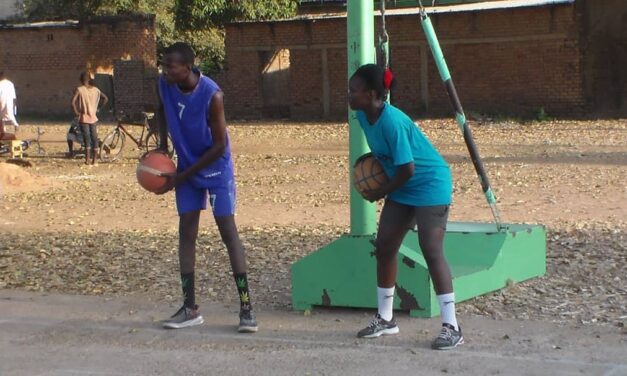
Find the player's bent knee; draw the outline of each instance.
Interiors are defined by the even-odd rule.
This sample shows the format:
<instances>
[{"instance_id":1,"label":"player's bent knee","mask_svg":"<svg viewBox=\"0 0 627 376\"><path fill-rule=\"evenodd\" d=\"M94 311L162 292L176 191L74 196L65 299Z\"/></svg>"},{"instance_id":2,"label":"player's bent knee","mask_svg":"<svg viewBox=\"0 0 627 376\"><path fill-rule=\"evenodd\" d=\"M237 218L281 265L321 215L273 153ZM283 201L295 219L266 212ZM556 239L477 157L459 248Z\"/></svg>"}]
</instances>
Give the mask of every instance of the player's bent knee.
<instances>
[{"instance_id":1,"label":"player's bent knee","mask_svg":"<svg viewBox=\"0 0 627 376\"><path fill-rule=\"evenodd\" d=\"M394 259L394 257L396 253L393 249L393 247L390 247L388 244L382 243L377 242L377 244L374 251L375 255L375 256L379 262L388 262Z\"/></svg>"},{"instance_id":2,"label":"player's bent knee","mask_svg":"<svg viewBox=\"0 0 627 376\"><path fill-rule=\"evenodd\" d=\"M444 260L445 260L444 257L443 252L441 247L429 248L425 247L425 248L421 247L424 259L428 263L426 264L430 264Z\"/></svg>"}]
</instances>

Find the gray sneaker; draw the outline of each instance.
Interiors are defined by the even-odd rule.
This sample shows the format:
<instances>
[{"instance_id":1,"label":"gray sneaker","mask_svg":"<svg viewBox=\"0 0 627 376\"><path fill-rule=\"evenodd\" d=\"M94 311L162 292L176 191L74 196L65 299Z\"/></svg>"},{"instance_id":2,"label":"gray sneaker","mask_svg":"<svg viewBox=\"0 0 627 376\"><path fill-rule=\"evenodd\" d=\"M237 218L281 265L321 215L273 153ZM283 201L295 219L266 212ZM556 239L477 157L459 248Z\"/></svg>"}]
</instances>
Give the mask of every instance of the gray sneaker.
<instances>
[{"instance_id":1,"label":"gray sneaker","mask_svg":"<svg viewBox=\"0 0 627 376\"><path fill-rule=\"evenodd\" d=\"M374 338L378 337L382 335L388 335L395 334L399 333L399 329L394 318L389 321L384 320L381 316L377 313L367 327L358 332L357 336L360 338Z\"/></svg>"},{"instance_id":2,"label":"gray sneaker","mask_svg":"<svg viewBox=\"0 0 627 376\"><path fill-rule=\"evenodd\" d=\"M198 307L197 305L192 308L183 306L172 316L168 319L163 321L163 327L170 329L179 329L199 325L204 322L203 317L199 313Z\"/></svg>"},{"instance_id":3,"label":"gray sneaker","mask_svg":"<svg viewBox=\"0 0 627 376\"><path fill-rule=\"evenodd\" d=\"M254 333L258 331L258 327L255 316L252 310L248 309L248 310L245 309L240 311L239 315L240 321L238 329L238 332L243 333Z\"/></svg>"},{"instance_id":4,"label":"gray sneaker","mask_svg":"<svg viewBox=\"0 0 627 376\"><path fill-rule=\"evenodd\" d=\"M464 339L462 334L461 327L457 328L460 330L455 330L452 326L447 324L443 324L440 332L436 339L432 343L432 349L441 350L449 350L454 348L464 343Z\"/></svg>"}]
</instances>

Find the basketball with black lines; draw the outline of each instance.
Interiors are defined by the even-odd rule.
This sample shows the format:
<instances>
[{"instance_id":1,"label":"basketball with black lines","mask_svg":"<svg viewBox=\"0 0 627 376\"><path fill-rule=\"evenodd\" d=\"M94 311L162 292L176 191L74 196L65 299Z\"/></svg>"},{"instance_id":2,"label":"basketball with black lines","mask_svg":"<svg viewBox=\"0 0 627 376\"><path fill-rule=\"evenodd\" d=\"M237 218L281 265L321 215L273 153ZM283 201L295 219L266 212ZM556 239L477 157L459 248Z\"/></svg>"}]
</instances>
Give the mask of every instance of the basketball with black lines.
<instances>
[{"instance_id":1,"label":"basketball with black lines","mask_svg":"<svg viewBox=\"0 0 627 376\"><path fill-rule=\"evenodd\" d=\"M363 195L364 191L377 189L388 182L388 178L382 166L372 154L368 153L360 157L355 163L354 167L353 184L358 192Z\"/></svg>"}]
</instances>

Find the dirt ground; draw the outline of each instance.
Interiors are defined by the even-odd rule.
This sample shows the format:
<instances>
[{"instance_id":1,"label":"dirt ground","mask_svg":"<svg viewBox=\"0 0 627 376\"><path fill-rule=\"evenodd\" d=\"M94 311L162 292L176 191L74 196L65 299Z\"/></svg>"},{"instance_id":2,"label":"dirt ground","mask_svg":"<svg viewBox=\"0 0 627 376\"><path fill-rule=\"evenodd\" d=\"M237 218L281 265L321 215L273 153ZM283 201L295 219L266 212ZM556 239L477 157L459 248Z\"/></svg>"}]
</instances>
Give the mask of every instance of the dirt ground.
<instances>
[{"instance_id":1,"label":"dirt ground","mask_svg":"<svg viewBox=\"0 0 627 376\"><path fill-rule=\"evenodd\" d=\"M625 357L625 336L610 326L590 326L580 327L536 321L500 320L497 325L490 317L464 317L466 343L454 352L438 352L430 349L429 344L439 327L439 318L419 320L398 314L399 335L359 341L354 332L370 319L370 313L362 310L316 309L309 315L282 309L264 309L257 313L261 331L253 335L238 334L235 330L238 304L213 304L203 305L204 325L177 331L160 329L159 320L177 308L175 303L167 304L143 295L108 297L29 292L0 289L0 373L4 376L62 376L207 375L307 375L311 376L346 375L418 375L597 376L627 376L627 361Z\"/></svg>"},{"instance_id":2,"label":"dirt ground","mask_svg":"<svg viewBox=\"0 0 627 376\"><path fill-rule=\"evenodd\" d=\"M537 319L581 325L609 325L623 328L627 317L627 258L625 233L627 226L627 120L606 121L556 121L537 123L497 122L473 122L475 137L497 196L503 220L512 223L540 223L548 227L547 275L458 305L462 314L504 319ZM66 124L32 123L20 128L22 138L30 138L38 125L45 132L41 140L47 154L30 158L34 166L27 169L10 167L0 162L0 281L0 288L78 294L114 296L142 293L174 303L179 299L176 247L177 218L173 194L158 197L142 190L136 183L134 171L140 151L127 145L122 161L85 167L80 159L64 158ZM249 256L252 283L261 287L253 292L258 306L284 310L290 306L289 264L345 232L349 225L348 187L347 128L346 124L274 123L234 123L230 125L238 185L238 221ZM450 220L488 221L492 219L455 121L430 119L420 121L421 127L450 163L454 180L454 200ZM209 215L204 213L199 248L197 287L203 299L219 302L234 302L226 254ZM103 139L110 126L100 126L99 135Z\"/></svg>"}]
</instances>

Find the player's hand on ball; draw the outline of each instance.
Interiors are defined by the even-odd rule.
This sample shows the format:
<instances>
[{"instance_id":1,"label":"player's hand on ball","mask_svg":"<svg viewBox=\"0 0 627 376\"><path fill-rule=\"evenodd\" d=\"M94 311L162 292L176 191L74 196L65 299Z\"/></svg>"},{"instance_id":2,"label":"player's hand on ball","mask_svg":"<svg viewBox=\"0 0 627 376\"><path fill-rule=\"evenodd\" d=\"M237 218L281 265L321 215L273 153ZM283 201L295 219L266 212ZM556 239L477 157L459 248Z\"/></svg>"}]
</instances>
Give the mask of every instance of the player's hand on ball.
<instances>
[{"instance_id":1,"label":"player's hand on ball","mask_svg":"<svg viewBox=\"0 0 627 376\"><path fill-rule=\"evenodd\" d=\"M373 202L377 201L385 197L385 193L380 190L376 189L374 190L366 190L362 192L362 196L368 201Z\"/></svg>"},{"instance_id":2,"label":"player's hand on ball","mask_svg":"<svg viewBox=\"0 0 627 376\"><path fill-rule=\"evenodd\" d=\"M175 174L164 174L163 176L167 178L167 182L161 188L154 192L155 194L160 195L164 194L174 189L177 184L177 175Z\"/></svg>"}]
</instances>

